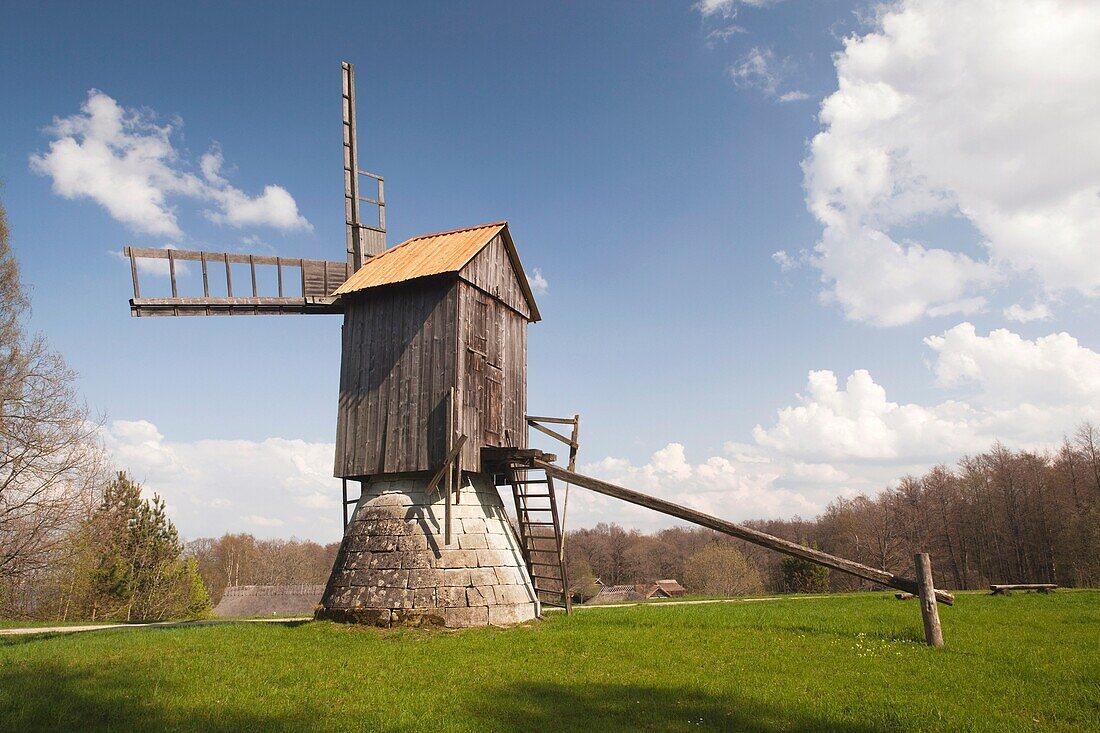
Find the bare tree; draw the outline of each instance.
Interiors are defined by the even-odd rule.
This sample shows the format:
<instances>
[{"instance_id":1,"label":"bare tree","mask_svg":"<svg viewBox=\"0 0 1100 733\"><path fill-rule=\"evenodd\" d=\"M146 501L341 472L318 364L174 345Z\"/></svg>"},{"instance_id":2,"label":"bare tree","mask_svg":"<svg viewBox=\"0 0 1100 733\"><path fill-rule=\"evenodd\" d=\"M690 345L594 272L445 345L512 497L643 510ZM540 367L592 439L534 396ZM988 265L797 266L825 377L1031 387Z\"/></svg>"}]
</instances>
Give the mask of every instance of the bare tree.
<instances>
[{"instance_id":1,"label":"bare tree","mask_svg":"<svg viewBox=\"0 0 1100 733\"><path fill-rule=\"evenodd\" d=\"M43 337L26 335L23 322L30 304L21 284L18 265L10 246L6 217L0 205L0 604L19 605L21 586L41 576L65 544L65 536L76 518L87 509L87 498L99 464L97 426L89 421L86 408L78 401L73 383L74 375L59 355L51 351Z\"/></svg>"}]
</instances>

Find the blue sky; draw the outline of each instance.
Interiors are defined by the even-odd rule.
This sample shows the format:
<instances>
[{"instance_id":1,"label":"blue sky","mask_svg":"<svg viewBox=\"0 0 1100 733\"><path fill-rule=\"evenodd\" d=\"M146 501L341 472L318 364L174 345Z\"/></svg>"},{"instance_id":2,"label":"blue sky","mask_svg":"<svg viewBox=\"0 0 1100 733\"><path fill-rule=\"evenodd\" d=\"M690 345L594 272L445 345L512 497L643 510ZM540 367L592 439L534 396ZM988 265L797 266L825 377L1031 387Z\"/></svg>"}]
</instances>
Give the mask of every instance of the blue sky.
<instances>
[{"instance_id":1,"label":"blue sky","mask_svg":"<svg viewBox=\"0 0 1100 733\"><path fill-rule=\"evenodd\" d=\"M187 536L233 530L331 539L338 530L338 484L330 479L339 358L339 316L136 320L128 316L129 271L113 253L128 244L341 259L343 244L338 63L358 67L361 166L386 175L390 244L412 235L507 218L528 271L537 268L549 283L530 334L529 407L537 413L583 414L583 450L588 469L735 518L816 513L834 496L877 490L902 474L998 440L1040 448L1100 410L1100 332L1096 325L1099 153L1097 145L1098 14L1086 3L974 4L708 1L704 3L518 3L238 4L8 4L0 31L0 189L34 306L32 322L67 357L117 459L167 498ZM90 92L124 112L126 143L160 141L171 151L149 170L121 164L106 178L88 157ZM158 216L118 214L125 176L136 176L163 194ZM616 520L649 529L661 521L594 498L579 500L576 521ZM261 199L267 186L279 186L292 203ZM65 139L84 147L65 157L50 150ZM214 178L201 171L207 154L221 155Z\"/></svg>"}]
</instances>

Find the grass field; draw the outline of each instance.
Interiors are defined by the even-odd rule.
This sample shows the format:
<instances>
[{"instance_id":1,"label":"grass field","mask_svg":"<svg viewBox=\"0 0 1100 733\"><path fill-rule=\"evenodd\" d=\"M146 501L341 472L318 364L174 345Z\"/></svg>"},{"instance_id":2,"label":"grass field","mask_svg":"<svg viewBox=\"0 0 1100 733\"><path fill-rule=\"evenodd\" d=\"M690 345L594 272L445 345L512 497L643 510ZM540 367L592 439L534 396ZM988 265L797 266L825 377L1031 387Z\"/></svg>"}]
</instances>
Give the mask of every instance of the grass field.
<instances>
[{"instance_id":1,"label":"grass field","mask_svg":"<svg viewBox=\"0 0 1100 733\"><path fill-rule=\"evenodd\" d=\"M921 643L919 607L884 594L720 604L583 610L514 629L478 629L459 632L412 630L383 631L321 623L289 625L248 624L184 628L107 630L78 634L0 638L0 728L7 730L143 730L551 731L710 730L733 731L1061 731L1100 730L1100 592L1060 592L1053 595L961 595L954 608L941 608L947 648L932 651Z\"/></svg>"}]
</instances>

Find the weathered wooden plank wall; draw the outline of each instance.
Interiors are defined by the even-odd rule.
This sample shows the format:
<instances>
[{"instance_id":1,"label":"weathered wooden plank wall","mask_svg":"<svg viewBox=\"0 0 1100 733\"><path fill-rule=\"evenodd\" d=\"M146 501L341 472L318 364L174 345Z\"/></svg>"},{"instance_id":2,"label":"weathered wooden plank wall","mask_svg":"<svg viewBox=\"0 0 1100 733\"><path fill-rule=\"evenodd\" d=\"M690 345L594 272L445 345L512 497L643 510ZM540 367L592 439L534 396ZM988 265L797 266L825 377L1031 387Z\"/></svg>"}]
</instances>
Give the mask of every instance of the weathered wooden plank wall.
<instances>
[{"instance_id":1,"label":"weathered wooden plank wall","mask_svg":"<svg viewBox=\"0 0 1100 733\"><path fill-rule=\"evenodd\" d=\"M501 235L496 235L475 258L462 269L460 276L481 290L499 299L511 308L529 319L531 315L531 311L505 249Z\"/></svg>"},{"instance_id":2,"label":"weathered wooden plank wall","mask_svg":"<svg viewBox=\"0 0 1100 733\"><path fill-rule=\"evenodd\" d=\"M455 431L468 437L460 456L461 470L479 471L482 446L526 448L526 331L531 310L499 236L486 246L456 277L437 278L374 289L343 298L345 313L335 467L335 475L353 479L383 473L436 470L445 457L447 404L450 388L456 388Z\"/></svg>"},{"instance_id":3,"label":"weathered wooden plank wall","mask_svg":"<svg viewBox=\"0 0 1100 733\"><path fill-rule=\"evenodd\" d=\"M348 300L345 311L334 475L345 477L358 477L384 473L435 470L446 454L446 403L450 387L457 381L457 281L435 281L369 291Z\"/></svg>"}]
</instances>

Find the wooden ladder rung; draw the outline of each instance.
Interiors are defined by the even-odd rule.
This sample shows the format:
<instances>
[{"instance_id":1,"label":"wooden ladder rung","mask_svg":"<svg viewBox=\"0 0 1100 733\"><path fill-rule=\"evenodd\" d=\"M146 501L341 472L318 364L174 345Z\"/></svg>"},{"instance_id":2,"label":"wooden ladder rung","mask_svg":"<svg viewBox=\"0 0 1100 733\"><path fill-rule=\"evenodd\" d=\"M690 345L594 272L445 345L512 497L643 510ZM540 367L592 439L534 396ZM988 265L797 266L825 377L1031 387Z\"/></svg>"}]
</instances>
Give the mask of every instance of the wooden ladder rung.
<instances>
[{"instance_id":1,"label":"wooden ladder rung","mask_svg":"<svg viewBox=\"0 0 1100 733\"><path fill-rule=\"evenodd\" d=\"M526 521L523 523L527 526L544 526L551 527L555 526L555 522L542 522Z\"/></svg>"}]
</instances>

